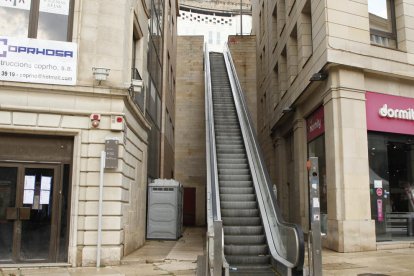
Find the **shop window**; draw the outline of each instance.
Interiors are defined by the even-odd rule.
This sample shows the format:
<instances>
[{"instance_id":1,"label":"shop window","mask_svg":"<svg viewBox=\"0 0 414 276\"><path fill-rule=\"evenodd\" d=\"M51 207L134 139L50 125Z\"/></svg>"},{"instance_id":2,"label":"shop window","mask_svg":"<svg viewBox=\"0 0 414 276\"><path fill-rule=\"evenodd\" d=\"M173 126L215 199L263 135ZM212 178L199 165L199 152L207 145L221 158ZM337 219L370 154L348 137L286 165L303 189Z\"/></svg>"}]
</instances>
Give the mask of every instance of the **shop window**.
<instances>
[{"instance_id":1,"label":"shop window","mask_svg":"<svg viewBox=\"0 0 414 276\"><path fill-rule=\"evenodd\" d=\"M377 241L403 240L414 240L413 218L414 210L414 136L403 135L391 133L369 132L368 137L369 165L370 188L371 202L371 216L376 225L376 237Z\"/></svg>"},{"instance_id":2,"label":"shop window","mask_svg":"<svg viewBox=\"0 0 414 276\"><path fill-rule=\"evenodd\" d=\"M397 48L395 17L395 6L393 0L368 0L369 21L370 25L370 39L372 44L393 48Z\"/></svg>"},{"instance_id":3,"label":"shop window","mask_svg":"<svg viewBox=\"0 0 414 276\"><path fill-rule=\"evenodd\" d=\"M46 0L17 0L13 1L0 1L0 33L3 35L13 37L22 37L35 38L47 40L66 41L72 41L73 10L73 0L61 0L57 2L53 2Z\"/></svg>"}]
</instances>

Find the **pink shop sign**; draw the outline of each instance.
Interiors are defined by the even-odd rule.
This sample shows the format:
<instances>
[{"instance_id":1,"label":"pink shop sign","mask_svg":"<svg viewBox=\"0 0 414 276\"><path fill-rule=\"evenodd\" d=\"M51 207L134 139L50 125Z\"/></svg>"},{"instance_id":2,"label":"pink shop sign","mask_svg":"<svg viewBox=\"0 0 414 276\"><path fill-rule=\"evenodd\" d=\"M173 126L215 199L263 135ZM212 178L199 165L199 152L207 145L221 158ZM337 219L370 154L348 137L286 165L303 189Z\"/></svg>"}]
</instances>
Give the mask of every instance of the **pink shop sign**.
<instances>
[{"instance_id":1,"label":"pink shop sign","mask_svg":"<svg viewBox=\"0 0 414 276\"><path fill-rule=\"evenodd\" d=\"M414 135L414 98L401 97L371 92L366 92L366 107L367 129L371 131L375 131L405 134Z\"/></svg>"}]
</instances>

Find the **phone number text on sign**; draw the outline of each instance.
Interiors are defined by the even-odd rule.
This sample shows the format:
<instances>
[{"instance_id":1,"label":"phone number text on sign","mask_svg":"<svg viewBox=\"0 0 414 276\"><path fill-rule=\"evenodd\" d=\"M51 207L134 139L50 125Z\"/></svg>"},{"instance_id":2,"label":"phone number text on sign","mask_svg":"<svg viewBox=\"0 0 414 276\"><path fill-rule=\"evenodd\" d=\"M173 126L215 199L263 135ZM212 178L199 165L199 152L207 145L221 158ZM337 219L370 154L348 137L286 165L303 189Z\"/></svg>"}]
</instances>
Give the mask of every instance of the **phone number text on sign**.
<instances>
[{"instance_id":1,"label":"phone number text on sign","mask_svg":"<svg viewBox=\"0 0 414 276\"><path fill-rule=\"evenodd\" d=\"M52 84L71 85L76 85L77 57L77 48L75 43L54 41L48 41L33 39L20 38L0 37L0 80L7 81L28 82Z\"/></svg>"}]
</instances>

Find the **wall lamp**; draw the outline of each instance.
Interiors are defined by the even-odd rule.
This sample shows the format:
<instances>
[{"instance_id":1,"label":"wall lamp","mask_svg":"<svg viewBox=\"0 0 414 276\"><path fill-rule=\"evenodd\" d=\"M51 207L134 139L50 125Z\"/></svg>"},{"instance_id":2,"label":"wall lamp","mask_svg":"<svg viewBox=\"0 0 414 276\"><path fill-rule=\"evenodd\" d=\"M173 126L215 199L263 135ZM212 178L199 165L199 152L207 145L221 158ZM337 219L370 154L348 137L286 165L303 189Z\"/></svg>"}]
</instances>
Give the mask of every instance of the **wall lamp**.
<instances>
[{"instance_id":1,"label":"wall lamp","mask_svg":"<svg viewBox=\"0 0 414 276\"><path fill-rule=\"evenodd\" d=\"M94 78L99 82L100 85L101 81L105 81L107 78L109 74L110 69L97 67L93 67L92 70Z\"/></svg>"},{"instance_id":2,"label":"wall lamp","mask_svg":"<svg viewBox=\"0 0 414 276\"><path fill-rule=\"evenodd\" d=\"M293 107L286 107L282 109L282 114L286 114L291 112L295 110L294 109Z\"/></svg>"},{"instance_id":3,"label":"wall lamp","mask_svg":"<svg viewBox=\"0 0 414 276\"><path fill-rule=\"evenodd\" d=\"M310 79L309 81L322 81L327 79L328 75L327 73L319 72L314 74L313 74Z\"/></svg>"},{"instance_id":4,"label":"wall lamp","mask_svg":"<svg viewBox=\"0 0 414 276\"><path fill-rule=\"evenodd\" d=\"M143 88L143 81L138 79L132 79L131 84L131 88L133 91L133 92L137 93L141 93Z\"/></svg>"}]
</instances>

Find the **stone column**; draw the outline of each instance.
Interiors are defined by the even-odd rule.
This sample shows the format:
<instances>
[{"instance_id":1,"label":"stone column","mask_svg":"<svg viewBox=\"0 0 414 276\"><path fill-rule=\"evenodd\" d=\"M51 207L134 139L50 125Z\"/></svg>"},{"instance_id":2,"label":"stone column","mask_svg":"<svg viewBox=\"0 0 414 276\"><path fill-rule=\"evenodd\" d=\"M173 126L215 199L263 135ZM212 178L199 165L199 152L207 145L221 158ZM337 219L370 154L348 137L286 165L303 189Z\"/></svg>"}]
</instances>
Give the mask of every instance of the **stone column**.
<instances>
[{"instance_id":1,"label":"stone column","mask_svg":"<svg viewBox=\"0 0 414 276\"><path fill-rule=\"evenodd\" d=\"M370 205L368 151L365 105L365 92L360 89L364 87L364 73L337 69L330 73L331 81L336 83L332 84L330 92L324 97L325 123L325 134L328 206L328 233L323 245L329 248L341 252L376 250L375 223L371 218Z\"/></svg>"},{"instance_id":2,"label":"stone column","mask_svg":"<svg viewBox=\"0 0 414 276\"><path fill-rule=\"evenodd\" d=\"M294 190L297 195L297 199L296 205L300 208L297 208L295 216L298 220L296 222L300 224L304 229L308 229L308 186L306 165L307 155L306 128L306 121L300 118L295 120L293 126L294 152L295 167L294 170L294 182L295 186Z\"/></svg>"},{"instance_id":3,"label":"stone column","mask_svg":"<svg viewBox=\"0 0 414 276\"><path fill-rule=\"evenodd\" d=\"M275 175L276 183L278 194L277 200L284 219L288 221L289 215L289 194L288 187L286 184L287 180L286 175L286 152L285 150L286 144L283 138L278 136L274 138L275 155L276 161L276 165L274 169L276 170Z\"/></svg>"}]
</instances>

